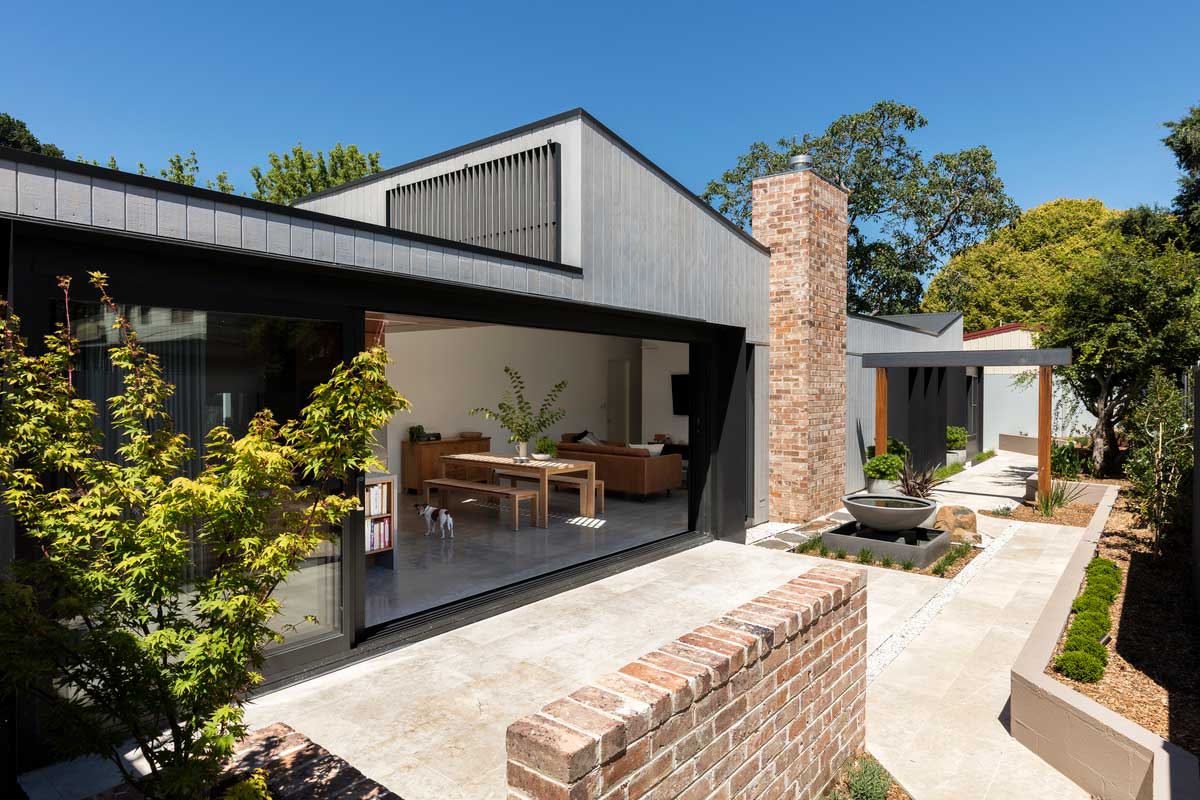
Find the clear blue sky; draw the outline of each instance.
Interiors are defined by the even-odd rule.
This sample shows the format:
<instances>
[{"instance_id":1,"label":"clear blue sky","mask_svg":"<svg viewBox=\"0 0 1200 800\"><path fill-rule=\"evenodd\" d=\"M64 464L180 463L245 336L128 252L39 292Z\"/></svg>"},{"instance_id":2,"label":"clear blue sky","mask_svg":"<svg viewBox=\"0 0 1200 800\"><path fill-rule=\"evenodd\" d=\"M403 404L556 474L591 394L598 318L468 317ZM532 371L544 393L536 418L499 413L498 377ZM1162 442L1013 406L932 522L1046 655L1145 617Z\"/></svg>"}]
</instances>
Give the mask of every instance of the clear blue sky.
<instances>
[{"instance_id":1,"label":"clear blue sky","mask_svg":"<svg viewBox=\"0 0 1200 800\"><path fill-rule=\"evenodd\" d=\"M126 169L139 159L157 169L171 152L197 150L204 176L226 168L240 191L251 189L248 167L300 140L315 150L340 141L382 151L385 166L399 163L576 106L587 109L697 192L755 140L822 130L838 114L865 109L876 99L891 98L917 106L931 122L915 141L929 152L988 144L1011 193L1024 208L1061 196L1097 197L1118 208L1142 202L1170 203L1176 171L1162 138L1161 124L1200 102L1200 3L1155 3L1153 15L1127 3L1074 2L905 4L689 3L578 4L288 3L243 2L13 5L5 10L0 108L26 120L39 137L102 162L112 153Z\"/></svg>"}]
</instances>

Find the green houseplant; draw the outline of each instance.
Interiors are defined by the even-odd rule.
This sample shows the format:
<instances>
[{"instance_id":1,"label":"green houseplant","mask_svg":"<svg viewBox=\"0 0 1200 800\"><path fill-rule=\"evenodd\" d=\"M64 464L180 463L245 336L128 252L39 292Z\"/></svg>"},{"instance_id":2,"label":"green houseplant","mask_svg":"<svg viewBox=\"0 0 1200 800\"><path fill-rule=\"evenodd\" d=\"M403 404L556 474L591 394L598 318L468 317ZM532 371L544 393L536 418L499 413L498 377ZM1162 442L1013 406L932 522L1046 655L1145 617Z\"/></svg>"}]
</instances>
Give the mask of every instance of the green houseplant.
<instances>
[{"instance_id":1,"label":"green houseplant","mask_svg":"<svg viewBox=\"0 0 1200 800\"><path fill-rule=\"evenodd\" d=\"M968 432L965 427L957 426L948 426L946 429L946 449L949 451L956 451L965 450L968 439Z\"/></svg>"},{"instance_id":2,"label":"green houseplant","mask_svg":"<svg viewBox=\"0 0 1200 800\"><path fill-rule=\"evenodd\" d=\"M541 436L536 441L534 447L534 454L541 455L550 458L554 458L557 454L557 443L551 437Z\"/></svg>"},{"instance_id":3,"label":"green houseplant","mask_svg":"<svg viewBox=\"0 0 1200 800\"><path fill-rule=\"evenodd\" d=\"M521 374L510 366L505 366L504 370L511 387L505 391L495 409L475 408L468 411L472 416L479 415L497 422L509 432L509 443L516 444L519 458L526 459L528 442L564 418L566 411L554 405L567 386L567 380L560 381L551 388L536 411L525 396L525 384Z\"/></svg>"},{"instance_id":4,"label":"green houseplant","mask_svg":"<svg viewBox=\"0 0 1200 800\"><path fill-rule=\"evenodd\" d=\"M864 474L868 481L868 490L873 493L884 493L895 492L896 482L899 478L904 465L903 459L898 455L890 453L872 457L864 466Z\"/></svg>"},{"instance_id":5,"label":"green houseplant","mask_svg":"<svg viewBox=\"0 0 1200 800\"><path fill-rule=\"evenodd\" d=\"M147 350L107 290L105 275L90 276L114 323L117 341L107 355L121 378L121 392L108 401L118 456L104 459L95 406L76 391L74 367L81 349L67 320L46 338L41 355L27 352L17 316L0 300L0 490L5 506L38 549L40 557L16 562L0 583L0 691L32 693L43 700L48 726L62 743L61 757L97 755L112 761L146 797L185 800L210 796L221 768L244 731L242 707L252 687L260 682L265 649L295 627L271 625L282 605L274 592L358 505L357 497L344 491L346 476L371 468L373 433L408 403L387 384L387 351L376 347L335 368L296 419L280 423L266 410L258 413L240 439L224 426L207 433L201 469L191 478L184 472L192 454L187 437L176 431L165 404L175 388L163 380L158 357ZM125 771L122 744L134 741L150 769L144 778ZM199 547L213 554L214 566L198 578L190 571L192 550ZM70 280L58 279L69 310Z\"/></svg>"}]
</instances>

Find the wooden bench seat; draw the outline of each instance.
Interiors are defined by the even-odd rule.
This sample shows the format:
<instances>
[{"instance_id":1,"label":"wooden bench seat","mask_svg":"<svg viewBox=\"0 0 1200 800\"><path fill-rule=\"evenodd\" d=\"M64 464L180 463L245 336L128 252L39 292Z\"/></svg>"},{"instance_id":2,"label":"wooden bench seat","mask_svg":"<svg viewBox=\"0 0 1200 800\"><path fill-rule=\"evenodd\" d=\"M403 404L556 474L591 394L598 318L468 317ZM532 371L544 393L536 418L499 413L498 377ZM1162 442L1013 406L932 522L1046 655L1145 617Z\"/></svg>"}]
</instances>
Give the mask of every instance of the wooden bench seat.
<instances>
[{"instance_id":1,"label":"wooden bench seat","mask_svg":"<svg viewBox=\"0 0 1200 800\"><path fill-rule=\"evenodd\" d=\"M580 504L580 515L584 514L584 506L582 494L583 488L587 482L586 478L569 475L550 475L548 479L549 484L557 488L563 486L573 486L581 493ZM493 473L498 477L508 478L511 486L515 486L517 481L538 482L537 477L524 473L517 473L497 468ZM604 480L595 479L596 513L604 513Z\"/></svg>"},{"instance_id":2,"label":"wooden bench seat","mask_svg":"<svg viewBox=\"0 0 1200 800\"><path fill-rule=\"evenodd\" d=\"M511 512L512 530L519 531L519 504L521 500L529 500L532 514L538 495L537 490L501 486L494 484L447 478L436 478L423 480L425 503L431 505L431 490L436 488L443 499L444 505L449 506L447 498L452 491L510 498L511 503Z\"/></svg>"}]
</instances>

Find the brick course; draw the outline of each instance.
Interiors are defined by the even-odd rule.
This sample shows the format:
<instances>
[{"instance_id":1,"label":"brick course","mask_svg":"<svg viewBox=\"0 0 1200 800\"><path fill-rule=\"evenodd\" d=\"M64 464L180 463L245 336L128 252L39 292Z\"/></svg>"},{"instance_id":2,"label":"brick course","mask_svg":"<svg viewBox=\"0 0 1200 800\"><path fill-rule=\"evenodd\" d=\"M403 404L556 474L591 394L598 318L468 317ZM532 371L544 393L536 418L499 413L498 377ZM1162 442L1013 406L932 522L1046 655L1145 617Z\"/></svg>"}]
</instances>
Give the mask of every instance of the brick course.
<instances>
[{"instance_id":1,"label":"brick course","mask_svg":"<svg viewBox=\"0 0 1200 800\"><path fill-rule=\"evenodd\" d=\"M814 569L575 692L510 725L507 734L509 800L635 800L820 797L840 764L865 743L866 608L865 572L831 565Z\"/></svg>"},{"instance_id":2,"label":"brick course","mask_svg":"<svg viewBox=\"0 0 1200 800\"><path fill-rule=\"evenodd\" d=\"M846 320L847 193L810 170L789 172L757 179L752 184L754 237L771 249L770 273L769 428L769 513L772 520L803 522L836 509L845 486Z\"/></svg>"}]
</instances>

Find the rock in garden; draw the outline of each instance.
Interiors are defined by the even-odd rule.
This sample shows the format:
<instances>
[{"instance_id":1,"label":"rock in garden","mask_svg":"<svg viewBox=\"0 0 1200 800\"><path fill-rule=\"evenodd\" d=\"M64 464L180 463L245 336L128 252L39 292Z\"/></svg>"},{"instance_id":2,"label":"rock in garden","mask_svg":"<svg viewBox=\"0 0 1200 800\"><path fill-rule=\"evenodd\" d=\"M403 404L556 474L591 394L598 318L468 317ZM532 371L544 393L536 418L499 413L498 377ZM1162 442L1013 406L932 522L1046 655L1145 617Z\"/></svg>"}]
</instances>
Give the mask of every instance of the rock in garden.
<instances>
[{"instance_id":1,"label":"rock in garden","mask_svg":"<svg viewBox=\"0 0 1200 800\"><path fill-rule=\"evenodd\" d=\"M934 525L936 529L949 531L953 542L978 544L982 541L980 536L977 532L976 515L972 510L963 506L942 506L937 513Z\"/></svg>"}]
</instances>

